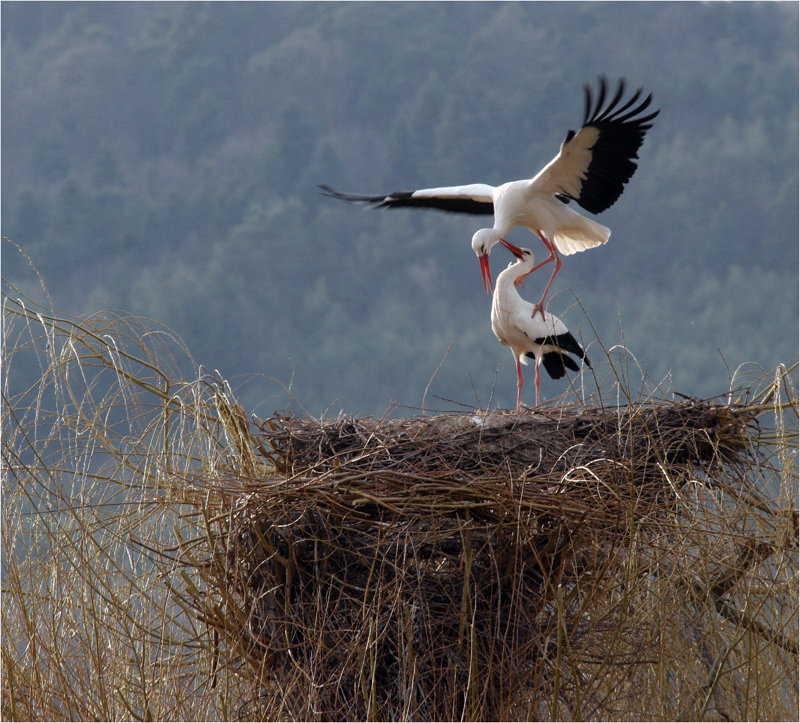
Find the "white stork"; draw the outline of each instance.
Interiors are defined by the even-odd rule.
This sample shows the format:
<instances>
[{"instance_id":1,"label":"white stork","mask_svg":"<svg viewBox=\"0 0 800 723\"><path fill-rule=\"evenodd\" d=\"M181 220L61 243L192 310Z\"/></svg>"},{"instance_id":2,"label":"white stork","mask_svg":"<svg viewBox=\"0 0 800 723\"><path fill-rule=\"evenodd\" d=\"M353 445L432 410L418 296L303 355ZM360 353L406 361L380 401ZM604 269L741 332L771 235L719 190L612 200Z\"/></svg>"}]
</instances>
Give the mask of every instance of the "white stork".
<instances>
[{"instance_id":1,"label":"white stork","mask_svg":"<svg viewBox=\"0 0 800 723\"><path fill-rule=\"evenodd\" d=\"M555 267L541 299L533 309L544 316L543 302L562 264L559 253L568 255L603 244L609 239L610 229L575 212L566 205L572 200L590 213L597 214L607 209L618 199L638 166L634 161L646 133L659 111L642 116L652 101L652 93L640 101L641 87L624 103L625 81L620 79L616 93L606 106L607 87L605 78L600 76L598 98L594 103L590 85L585 84L585 109L583 123L579 131L569 130L558 154L534 178L508 182L496 187L480 183L460 186L432 188L378 195L364 195L339 192L326 185L319 186L326 195L353 202L368 202L384 208L425 207L460 213L494 215L494 225L474 233L472 247L479 259L486 294L492 286L488 257L490 249L515 226L526 226L542 240L550 254L539 266L555 260Z\"/></svg>"},{"instance_id":2,"label":"white stork","mask_svg":"<svg viewBox=\"0 0 800 723\"><path fill-rule=\"evenodd\" d=\"M510 348L515 359L517 372L517 409L521 408L521 394L523 383L521 364L527 364L527 358L535 358L535 402L539 404L540 373L539 366L543 363L546 370L553 380L564 377L567 369L579 371L578 365L567 353L575 354L591 368L590 360L582 347L559 319L548 312L542 312L542 319L537 318L533 312L534 305L522 299L516 289L523 279L535 269L533 252L526 248L520 248L501 238L502 243L517 257L517 261L512 263L498 275L493 293L491 316L492 330L502 344Z\"/></svg>"}]
</instances>

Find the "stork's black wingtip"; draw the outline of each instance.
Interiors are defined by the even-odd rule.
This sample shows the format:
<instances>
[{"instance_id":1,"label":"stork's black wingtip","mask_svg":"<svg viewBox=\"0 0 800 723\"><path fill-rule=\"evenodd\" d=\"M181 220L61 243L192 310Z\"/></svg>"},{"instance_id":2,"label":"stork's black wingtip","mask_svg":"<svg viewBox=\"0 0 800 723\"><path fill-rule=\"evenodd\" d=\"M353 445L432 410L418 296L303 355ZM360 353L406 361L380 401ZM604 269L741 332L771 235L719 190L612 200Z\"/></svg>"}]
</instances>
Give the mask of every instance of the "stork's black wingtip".
<instances>
[{"instance_id":1,"label":"stork's black wingtip","mask_svg":"<svg viewBox=\"0 0 800 723\"><path fill-rule=\"evenodd\" d=\"M344 198L343 194L342 194L331 187L325 184L318 184L317 188L318 187L321 191L322 195L328 197L340 199Z\"/></svg>"}]
</instances>

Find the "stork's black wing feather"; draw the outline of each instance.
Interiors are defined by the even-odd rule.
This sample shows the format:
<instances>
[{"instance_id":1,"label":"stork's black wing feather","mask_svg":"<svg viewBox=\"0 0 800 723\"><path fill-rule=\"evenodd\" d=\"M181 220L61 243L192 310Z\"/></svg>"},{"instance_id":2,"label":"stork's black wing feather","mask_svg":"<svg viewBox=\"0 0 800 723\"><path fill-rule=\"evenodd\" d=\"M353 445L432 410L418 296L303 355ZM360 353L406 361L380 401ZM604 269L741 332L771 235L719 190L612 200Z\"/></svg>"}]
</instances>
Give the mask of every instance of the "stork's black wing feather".
<instances>
[{"instance_id":1,"label":"stork's black wing feather","mask_svg":"<svg viewBox=\"0 0 800 723\"><path fill-rule=\"evenodd\" d=\"M482 201L462 195L443 196L421 195L419 191L401 191L380 195L366 195L345 193L337 191L326 185L319 185L325 195L351 202L359 202L372 204L377 208L396 208L405 207L432 208L443 211L476 215L490 215L494 213L494 204L490 201Z\"/></svg>"},{"instance_id":2,"label":"stork's black wing feather","mask_svg":"<svg viewBox=\"0 0 800 723\"><path fill-rule=\"evenodd\" d=\"M324 195L342 200L353 202L362 202L379 204L383 202L387 199L387 195L373 195L353 194L337 191L331 187L326 185L318 185ZM412 193L410 192L401 192L404 193Z\"/></svg>"},{"instance_id":3,"label":"stork's black wing feather","mask_svg":"<svg viewBox=\"0 0 800 723\"><path fill-rule=\"evenodd\" d=\"M599 135L591 150L591 160L585 172L580 192L574 199L582 207L592 213L600 213L613 205L622 193L625 185L633 175L637 167L634 160L647 132L652 126L652 121L661 111L657 110L646 115L641 115L652 103L652 93L639 102L643 89L638 89L626 103L619 105L625 91L625 80L620 78L617 90L609 103L603 107L607 93L605 77L599 79L599 92L596 102L592 102L592 90L588 84L584 86L586 98L583 128L595 128Z\"/></svg>"},{"instance_id":4,"label":"stork's black wing feather","mask_svg":"<svg viewBox=\"0 0 800 723\"><path fill-rule=\"evenodd\" d=\"M558 348L563 352L568 352L574 354L585 361L590 368L591 366L583 348L571 333L567 332L558 335L536 338L535 343L545 346L550 346Z\"/></svg>"}]
</instances>

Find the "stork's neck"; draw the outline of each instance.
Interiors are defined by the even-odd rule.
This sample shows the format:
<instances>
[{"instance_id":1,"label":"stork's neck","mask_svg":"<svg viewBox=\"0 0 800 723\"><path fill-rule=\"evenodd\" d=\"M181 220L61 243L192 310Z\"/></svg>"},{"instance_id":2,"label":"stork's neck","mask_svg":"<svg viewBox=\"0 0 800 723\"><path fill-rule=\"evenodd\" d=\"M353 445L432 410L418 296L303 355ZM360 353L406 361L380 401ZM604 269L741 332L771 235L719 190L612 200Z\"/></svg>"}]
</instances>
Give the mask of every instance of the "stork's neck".
<instances>
[{"instance_id":1,"label":"stork's neck","mask_svg":"<svg viewBox=\"0 0 800 723\"><path fill-rule=\"evenodd\" d=\"M507 299L512 300L521 298L516 288L515 283L518 279L522 278L530 272L530 264L518 262L510 265L497 276L495 286L495 295L500 299Z\"/></svg>"}]
</instances>

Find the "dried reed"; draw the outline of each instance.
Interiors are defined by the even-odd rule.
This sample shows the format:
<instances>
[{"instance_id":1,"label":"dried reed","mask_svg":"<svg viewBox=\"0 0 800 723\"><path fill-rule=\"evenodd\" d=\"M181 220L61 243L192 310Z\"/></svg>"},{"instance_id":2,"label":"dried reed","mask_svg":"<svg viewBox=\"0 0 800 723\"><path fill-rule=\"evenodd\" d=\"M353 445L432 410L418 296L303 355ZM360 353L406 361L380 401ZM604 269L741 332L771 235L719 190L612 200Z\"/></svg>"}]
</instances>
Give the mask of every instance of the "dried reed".
<instances>
[{"instance_id":1,"label":"dried reed","mask_svg":"<svg viewBox=\"0 0 800 723\"><path fill-rule=\"evenodd\" d=\"M484 719L625 716L624 696L609 701L609 691L627 689L635 675L647 680L662 663L665 619L652 617L665 593L720 590L719 577L744 576L784 550L774 537L786 522L746 480L761 463L751 445L758 432L755 409L695 400L663 401L616 409L567 406L521 413L476 413L390 421L344 417L329 422L279 415L261 424L250 445L266 463L261 474L229 469L227 509L202 570L208 582L236 598L237 613L215 618L202 603L209 624L230 635L263 684L250 712L258 718L279 698L288 717L331 719ZM749 510L757 500L770 530L770 540L731 542L701 585L691 571L703 554L696 536L711 534L720 513ZM797 655L789 637L740 619L743 629ZM224 416L235 429L243 429L246 419L229 410ZM730 529L718 529L713 536L716 548Z\"/></svg>"},{"instance_id":2,"label":"dried reed","mask_svg":"<svg viewBox=\"0 0 800 723\"><path fill-rule=\"evenodd\" d=\"M174 359L185 353L169 331L113 313L79 321L39 308L16 294L5 296L4 346L2 711L5 718L218 719L797 719L797 631L796 368L756 378L723 401L655 398L650 395L615 406L564 401L521 413L482 411L397 420L344 417L327 421L280 413L261 421L247 415L219 375L184 381ZM32 381L9 387L8 376L21 366Z\"/></svg>"}]
</instances>

